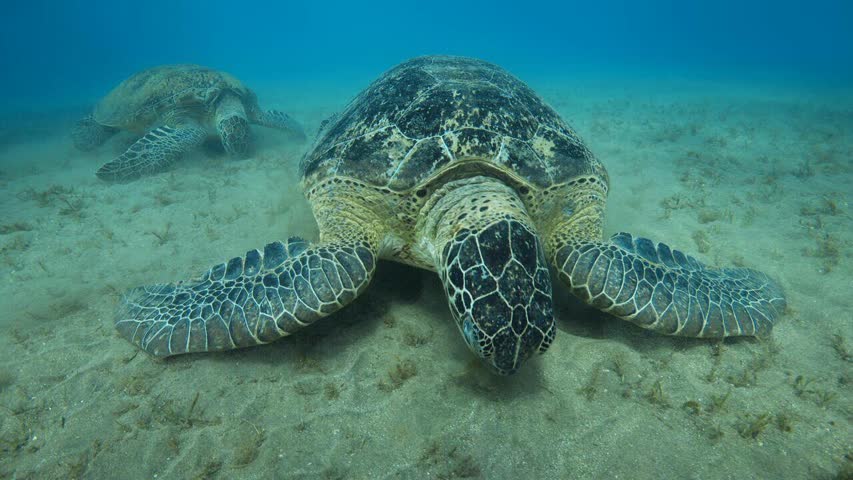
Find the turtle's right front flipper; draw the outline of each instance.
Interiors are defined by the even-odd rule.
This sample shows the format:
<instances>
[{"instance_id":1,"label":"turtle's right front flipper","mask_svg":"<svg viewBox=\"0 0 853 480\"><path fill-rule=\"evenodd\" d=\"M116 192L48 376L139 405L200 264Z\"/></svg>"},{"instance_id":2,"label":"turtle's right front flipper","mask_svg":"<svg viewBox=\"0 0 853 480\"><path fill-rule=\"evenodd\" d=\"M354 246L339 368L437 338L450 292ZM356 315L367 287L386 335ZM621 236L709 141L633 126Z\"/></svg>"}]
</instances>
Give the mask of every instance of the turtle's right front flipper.
<instances>
[{"instance_id":1,"label":"turtle's right front flipper","mask_svg":"<svg viewBox=\"0 0 853 480\"><path fill-rule=\"evenodd\" d=\"M770 333L777 318L786 309L786 301L781 287L764 273L745 268L712 268L662 243L657 243L625 233L618 233L607 242L572 239L555 250L554 262L560 277L573 293L590 305L647 329L669 335L712 338L735 336L761 336Z\"/></svg>"},{"instance_id":2,"label":"turtle's right front flipper","mask_svg":"<svg viewBox=\"0 0 853 480\"><path fill-rule=\"evenodd\" d=\"M162 171L188 151L202 143L207 134L206 130L200 125L196 123L183 123L176 126L161 126L149 132L129 147L124 153L114 160L100 167L96 174L102 180L122 183L131 181L146 175Z\"/></svg>"},{"instance_id":3,"label":"turtle's right front flipper","mask_svg":"<svg viewBox=\"0 0 853 480\"><path fill-rule=\"evenodd\" d=\"M102 125L95 121L92 115L88 115L76 123L71 133L71 137L74 145L78 150L86 152L102 145L111 137L117 133L118 129L111 127Z\"/></svg>"},{"instance_id":4,"label":"turtle's right front flipper","mask_svg":"<svg viewBox=\"0 0 853 480\"><path fill-rule=\"evenodd\" d=\"M252 122L258 125L283 131L295 139L301 141L305 140L306 137L302 125L286 113L276 110L268 110L257 113Z\"/></svg>"},{"instance_id":5,"label":"turtle's right front flipper","mask_svg":"<svg viewBox=\"0 0 853 480\"><path fill-rule=\"evenodd\" d=\"M275 242L267 245L262 253L256 249L212 268L197 281L135 288L129 291L122 300L116 320L116 327L122 336L151 354L162 357L186 353L227 350L267 343L290 334L343 307L357 297L367 286L375 269L377 253L375 246L363 241L321 243L313 246L298 238L292 238L285 243Z\"/></svg>"}]
</instances>

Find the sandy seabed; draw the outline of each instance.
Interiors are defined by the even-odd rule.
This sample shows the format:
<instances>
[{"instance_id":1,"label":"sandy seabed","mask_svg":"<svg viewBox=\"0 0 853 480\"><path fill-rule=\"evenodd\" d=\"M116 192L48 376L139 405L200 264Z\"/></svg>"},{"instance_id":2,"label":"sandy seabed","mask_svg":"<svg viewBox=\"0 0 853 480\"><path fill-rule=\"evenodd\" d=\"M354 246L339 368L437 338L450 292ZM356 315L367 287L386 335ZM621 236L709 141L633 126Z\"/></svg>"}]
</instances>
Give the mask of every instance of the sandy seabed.
<instances>
[{"instance_id":1,"label":"sandy seabed","mask_svg":"<svg viewBox=\"0 0 853 480\"><path fill-rule=\"evenodd\" d=\"M318 232L298 186L297 164L307 144L291 144L274 131L257 130L257 153L247 161L230 161L214 148L201 149L165 173L125 185L106 185L92 173L133 141L122 134L94 153L75 152L67 133L77 111L10 117L0 123L0 461L0 478L31 479L98 478L698 478L703 479L850 478L853 473L851 369L853 290L851 198L853 188L853 97L849 93L718 86L591 87L545 79L531 84L570 122L609 169L611 181L606 234L625 231L668 243L714 265L740 265L760 269L779 280L788 295L789 310L767 340L737 339L715 342L659 336L578 304L562 286L554 285L559 331L551 349L511 378L498 378L477 364L454 326L436 274L381 262L373 286L351 306L299 334L267 346L224 353L155 360L115 334L112 315L121 292L133 286L191 278L213 264L294 234L316 240ZM289 111L313 132L324 118L344 105L347 96L294 100L285 92L261 92L269 105Z\"/></svg>"}]
</instances>

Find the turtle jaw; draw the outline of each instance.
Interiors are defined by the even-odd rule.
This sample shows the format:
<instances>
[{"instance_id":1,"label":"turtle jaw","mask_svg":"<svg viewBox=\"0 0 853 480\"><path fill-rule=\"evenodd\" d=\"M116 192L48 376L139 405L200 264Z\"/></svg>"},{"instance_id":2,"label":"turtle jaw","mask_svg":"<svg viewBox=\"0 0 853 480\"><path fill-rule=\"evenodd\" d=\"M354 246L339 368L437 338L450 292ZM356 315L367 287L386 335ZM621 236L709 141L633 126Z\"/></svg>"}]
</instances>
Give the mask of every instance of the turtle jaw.
<instances>
[{"instance_id":1,"label":"turtle jaw","mask_svg":"<svg viewBox=\"0 0 853 480\"><path fill-rule=\"evenodd\" d=\"M494 372L499 375L506 376L516 373L527 359L532 357L534 353L545 353L552 339L542 334L542 330L553 332L555 328L552 313L542 313L542 317L550 319L551 325L539 325L534 327L529 325L520 333L513 328L513 318L493 318L485 319L488 323L499 326L499 331L490 337L478 326L478 320L467 314L464 319L455 318L466 343L471 351L476 355ZM550 300L547 305L536 305L540 309L548 309L550 305Z\"/></svg>"}]
</instances>

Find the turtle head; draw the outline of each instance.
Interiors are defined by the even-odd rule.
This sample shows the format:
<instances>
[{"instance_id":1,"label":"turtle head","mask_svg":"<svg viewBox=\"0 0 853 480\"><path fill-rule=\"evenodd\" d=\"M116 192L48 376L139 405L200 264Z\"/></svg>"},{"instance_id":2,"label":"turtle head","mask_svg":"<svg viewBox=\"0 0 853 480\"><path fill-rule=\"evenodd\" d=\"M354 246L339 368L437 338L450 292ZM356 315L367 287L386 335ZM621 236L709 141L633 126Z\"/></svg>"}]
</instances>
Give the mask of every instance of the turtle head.
<instances>
[{"instance_id":1,"label":"turtle head","mask_svg":"<svg viewBox=\"0 0 853 480\"><path fill-rule=\"evenodd\" d=\"M551 279L541 243L521 201L512 189L494 179L487 179L480 182L466 183L446 193L429 214L435 222L439 249L437 268L442 279L453 316L469 348L497 372L504 375L513 373L535 353L544 353L555 336L555 324L553 315Z\"/></svg>"},{"instance_id":2,"label":"turtle head","mask_svg":"<svg viewBox=\"0 0 853 480\"><path fill-rule=\"evenodd\" d=\"M220 97L216 106L215 123L224 148L228 154L235 158L246 158L251 154L252 141L248 118L243 101L240 97L231 92Z\"/></svg>"}]
</instances>

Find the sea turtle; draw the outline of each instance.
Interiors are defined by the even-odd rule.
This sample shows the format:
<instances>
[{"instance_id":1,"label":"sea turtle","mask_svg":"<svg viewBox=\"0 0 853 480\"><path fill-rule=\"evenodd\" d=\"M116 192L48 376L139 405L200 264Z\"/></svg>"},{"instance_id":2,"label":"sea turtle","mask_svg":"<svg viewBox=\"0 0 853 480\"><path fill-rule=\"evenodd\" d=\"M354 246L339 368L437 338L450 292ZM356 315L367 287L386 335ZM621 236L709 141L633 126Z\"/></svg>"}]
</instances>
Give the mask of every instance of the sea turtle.
<instances>
[{"instance_id":1,"label":"sea turtle","mask_svg":"<svg viewBox=\"0 0 853 480\"><path fill-rule=\"evenodd\" d=\"M786 305L781 288L763 273L744 268L712 268L664 244L622 233L602 240L603 217L609 182L605 168L554 110L545 104L529 87L496 65L470 58L431 56L412 59L386 72L324 126L301 165L303 187L320 228L320 241L313 244L298 238L272 243L214 267L194 281L135 288L123 296L115 323L120 334L154 356L225 350L266 343L290 334L348 305L368 286L380 258L436 271L442 280L453 317L469 348L499 374L513 373L533 352L545 353L556 334L550 266L573 293L592 306L662 334L696 337L756 336L767 334Z\"/></svg>"},{"instance_id":2,"label":"sea turtle","mask_svg":"<svg viewBox=\"0 0 853 480\"><path fill-rule=\"evenodd\" d=\"M246 157L250 152L251 144L250 123L283 130L299 137L303 136L300 125L281 111L261 111L255 94L231 74L196 65L181 64L154 67L137 73L122 82L97 104L92 112L77 123L72 133L73 142L78 149L87 151L98 147L118 131L125 130L143 135L116 159L102 166L97 172L98 177L106 181L125 182L162 170L192 148L201 144L213 130L218 134L226 152L236 158Z\"/></svg>"}]
</instances>

